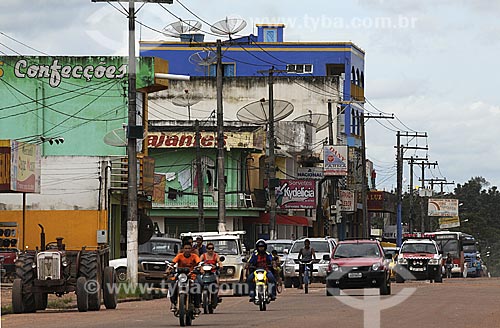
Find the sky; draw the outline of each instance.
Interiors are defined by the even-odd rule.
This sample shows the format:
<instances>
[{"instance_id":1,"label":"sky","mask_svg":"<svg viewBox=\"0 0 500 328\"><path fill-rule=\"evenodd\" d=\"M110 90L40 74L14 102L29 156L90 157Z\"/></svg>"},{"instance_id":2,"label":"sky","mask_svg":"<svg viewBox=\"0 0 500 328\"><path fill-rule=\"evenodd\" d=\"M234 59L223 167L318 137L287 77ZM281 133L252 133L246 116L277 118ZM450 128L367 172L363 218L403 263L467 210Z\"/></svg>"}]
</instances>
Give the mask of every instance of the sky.
<instances>
[{"instance_id":1,"label":"sky","mask_svg":"<svg viewBox=\"0 0 500 328\"><path fill-rule=\"evenodd\" d=\"M369 113L376 114L380 111L397 116L394 120L368 120L366 124L367 157L375 163L379 189L393 190L396 184L395 155L396 131L426 132L428 137L415 140L403 138L402 144L428 146L428 151L407 150L405 156L428 157L431 162L438 161L438 168L426 170L426 178L442 178L462 184L476 176L482 176L493 185L500 186L500 170L496 167L500 161L500 127L500 93L496 89L495 77L500 75L500 65L494 60L500 52L500 0L327 0L309 2L291 0L285 1L181 0L182 4L209 23L213 23L228 16L245 18L248 27L239 34L252 34L256 23L285 23L285 41L351 41L365 50L365 96L371 104L364 105ZM0 41L0 53L29 55L41 54L6 37L7 35L35 49L51 55L128 55L127 18L108 3L94 3L89 0L1 0L0 6ZM138 13L137 20L159 30L177 19L156 4L145 4ZM157 32L137 27L137 40L161 40L166 38ZM196 18L175 0L173 5L164 5L183 20ZM405 164L404 185L408 184L409 166ZM446 186L444 191L452 191L454 186ZM205 23L203 29L210 30Z\"/></svg>"}]
</instances>

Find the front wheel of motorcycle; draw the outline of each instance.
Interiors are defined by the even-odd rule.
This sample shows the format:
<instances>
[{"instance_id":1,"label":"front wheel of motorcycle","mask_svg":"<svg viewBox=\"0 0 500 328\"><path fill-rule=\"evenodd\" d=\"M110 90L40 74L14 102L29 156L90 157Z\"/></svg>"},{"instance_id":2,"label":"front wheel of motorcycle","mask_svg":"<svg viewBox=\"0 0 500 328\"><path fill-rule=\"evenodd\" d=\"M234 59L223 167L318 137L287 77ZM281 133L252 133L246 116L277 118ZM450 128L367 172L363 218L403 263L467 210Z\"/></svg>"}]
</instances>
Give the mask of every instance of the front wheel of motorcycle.
<instances>
[{"instance_id":1,"label":"front wheel of motorcycle","mask_svg":"<svg viewBox=\"0 0 500 328\"><path fill-rule=\"evenodd\" d=\"M266 305L267 307L266 301L263 294L259 294L259 307L260 311L266 311Z\"/></svg>"},{"instance_id":2,"label":"front wheel of motorcycle","mask_svg":"<svg viewBox=\"0 0 500 328\"><path fill-rule=\"evenodd\" d=\"M209 312L209 294L208 290L204 290L203 293L202 300L203 304L203 308L204 314L208 314Z\"/></svg>"},{"instance_id":3,"label":"front wheel of motorcycle","mask_svg":"<svg viewBox=\"0 0 500 328\"><path fill-rule=\"evenodd\" d=\"M180 326L184 327L186 325L187 313L187 295L185 294L180 294L179 297L179 303L178 301L179 308L178 310L179 314L179 318Z\"/></svg>"}]
</instances>

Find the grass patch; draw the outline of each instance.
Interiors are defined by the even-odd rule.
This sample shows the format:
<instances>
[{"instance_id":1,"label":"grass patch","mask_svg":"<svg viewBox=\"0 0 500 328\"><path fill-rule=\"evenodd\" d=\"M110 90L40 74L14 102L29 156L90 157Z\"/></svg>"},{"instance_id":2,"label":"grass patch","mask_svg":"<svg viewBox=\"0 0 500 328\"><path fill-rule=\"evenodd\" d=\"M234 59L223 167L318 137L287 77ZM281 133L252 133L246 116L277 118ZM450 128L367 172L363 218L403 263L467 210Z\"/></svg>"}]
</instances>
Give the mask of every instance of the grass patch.
<instances>
[{"instance_id":1,"label":"grass patch","mask_svg":"<svg viewBox=\"0 0 500 328\"><path fill-rule=\"evenodd\" d=\"M1 306L1 315L10 314L12 314L13 313L12 306L11 304L8 304Z\"/></svg>"},{"instance_id":2,"label":"grass patch","mask_svg":"<svg viewBox=\"0 0 500 328\"><path fill-rule=\"evenodd\" d=\"M56 309L63 309L68 308L73 306L69 304L71 304L74 300L73 297L68 297L64 298L58 298L54 300L49 301L47 304L47 308Z\"/></svg>"}]
</instances>

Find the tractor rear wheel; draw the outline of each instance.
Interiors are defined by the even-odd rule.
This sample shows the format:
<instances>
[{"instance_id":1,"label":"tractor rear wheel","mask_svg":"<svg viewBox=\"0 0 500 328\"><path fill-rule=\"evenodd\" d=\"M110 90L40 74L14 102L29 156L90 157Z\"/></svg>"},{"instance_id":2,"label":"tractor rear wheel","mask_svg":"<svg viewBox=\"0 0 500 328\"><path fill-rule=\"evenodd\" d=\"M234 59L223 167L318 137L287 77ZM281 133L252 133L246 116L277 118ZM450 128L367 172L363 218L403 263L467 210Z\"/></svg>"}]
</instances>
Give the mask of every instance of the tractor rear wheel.
<instances>
[{"instance_id":1,"label":"tractor rear wheel","mask_svg":"<svg viewBox=\"0 0 500 328\"><path fill-rule=\"evenodd\" d=\"M16 261L16 277L21 281L17 283L21 288L21 298L16 300L17 305L14 305L14 299L13 300L13 311L16 313L28 313L36 311L36 307L34 294L31 291L31 286L33 285L35 278L35 271L33 268L33 264L35 260L35 254L23 253L18 256L18 258ZM14 292L12 297L14 298ZM19 298L19 295L15 296Z\"/></svg>"},{"instance_id":2,"label":"tractor rear wheel","mask_svg":"<svg viewBox=\"0 0 500 328\"><path fill-rule=\"evenodd\" d=\"M102 283L101 276L99 258L96 252L90 252L82 251L80 256L79 271L78 277L86 277L86 289L88 293L88 311L99 311L101 304L101 281Z\"/></svg>"}]
</instances>

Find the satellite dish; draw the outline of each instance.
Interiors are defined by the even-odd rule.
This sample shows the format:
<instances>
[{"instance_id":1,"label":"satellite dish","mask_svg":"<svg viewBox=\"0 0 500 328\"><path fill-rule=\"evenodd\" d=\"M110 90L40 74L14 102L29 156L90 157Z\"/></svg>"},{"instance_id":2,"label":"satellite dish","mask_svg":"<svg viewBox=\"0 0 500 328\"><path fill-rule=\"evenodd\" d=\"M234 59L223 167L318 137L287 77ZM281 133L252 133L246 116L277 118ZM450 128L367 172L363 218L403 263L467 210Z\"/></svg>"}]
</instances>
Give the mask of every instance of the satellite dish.
<instances>
[{"instance_id":1,"label":"satellite dish","mask_svg":"<svg viewBox=\"0 0 500 328\"><path fill-rule=\"evenodd\" d=\"M174 97L172 100L172 103L177 106L183 107L187 107L188 109L188 120L191 121L191 113L190 108L191 106L196 104L201 101L203 97L201 95L189 93L188 90L185 90L185 93Z\"/></svg>"},{"instance_id":2,"label":"satellite dish","mask_svg":"<svg viewBox=\"0 0 500 328\"><path fill-rule=\"evenodd\" d=\"M269 101L258 101L250 103L239 109L236 115L239 120L243 122L254 124L259 124L264 125L268 123L269 119ZM294 110L294 106L290 102L283 100L273 100L274 108L274 122L279 121L289 116Z\"/></svg>"},{"instance_id":3,"label":"satellite dish","mask_svg":"<svg viewBox=\"0 0 500 328\"><path fill-rule=\"evenodd\" d=\"M201 22L194 20L181 20L183 21L174 22L166 26L163 30L163 34L167 36L179 38L182 34L185 34L194 33L200 30L202 25Z\"/></svg>"},{"instance_id":4,"label":"satellite dish","mask_svg":"<svg viewBox=\"0 0 500 328\"><path fill-rule=\"evenodd\" d=\"M124 128L119 128L111 131L106 134L103 139L104 139L104 143L111 146L120 147L124 147L128 145L128 141L126 135L126 129Z\"/></svg>"},{"instance_id":5,"label":"satellite dish","mask_svg":"<svg viewBox=\"0 0 500 328\"><path fill-rule=\"evenodd\" d=\"M214 34L221 35L228 35L230 36L239 32L245 28L247 24L243 19L239 18L227 18L226 16L226 19L219 21L215 23L211 26L211 30Z\"/></svg>"},{"instance_id":6,"label":"satellite dish","mask_svg":"<svg viewBox=\"0 0 500 328\"><path fill-rule=\"evenodd\" d=\"M309 114L302 115L294 119L293 121L298 122L306 122L311 124L315 127L317 132L322 130L328 127L328 115L319 113L314 113L310 112Z\"/></svg>"},{"instance_id":7,"label":"satellite dish","mask_svg":"<svg viewBox=\"0 0 500 328\"><path fill-rule=\"evenodd\" d=\"M217 62L217 56L215 52L211 51L201 51L193 54L188 59L190 63L200 66L209 66Z\"/></svg>"}]
</instances>

